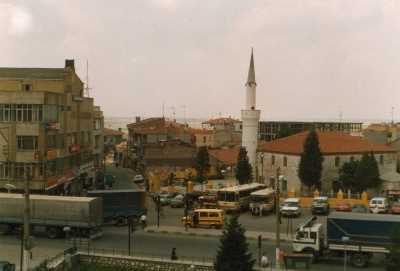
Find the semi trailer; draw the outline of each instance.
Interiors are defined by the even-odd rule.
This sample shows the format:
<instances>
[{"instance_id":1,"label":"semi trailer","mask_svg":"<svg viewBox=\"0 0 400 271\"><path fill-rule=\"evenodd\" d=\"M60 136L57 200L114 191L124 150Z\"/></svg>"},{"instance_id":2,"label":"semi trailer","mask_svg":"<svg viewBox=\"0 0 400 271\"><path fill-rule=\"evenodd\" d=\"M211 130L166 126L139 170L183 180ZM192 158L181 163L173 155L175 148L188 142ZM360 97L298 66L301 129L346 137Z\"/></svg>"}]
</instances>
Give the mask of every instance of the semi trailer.
<instances>
[{"instance_id":1,"label":"semi trailer","mask_svg":"<svg viewBox=\"0 0 400 271\"><path fill-rule=\"evenodd\" d=\"M349 256L351 264L357 267L365 267L374 254L387 254L391 252L387 249L392 243L391 235L400 225L400 216L388 215L381 215L366 213L354 213L334 212L327 217L326 233L322 224L317 222L317 217L313 216L297 227L295 236L293 240L293 252L311 253L315 258L341 255L345 254Z\"/></svg>"},{"instance_id":2,"label":"semi trailer","mask_svg":"<svg viewBox=\"0 0 400 271\"><path fill-rule=\"evenodd\" d=\"M46 195L30 195L30 224L33 233L42 231L51 239L61 237L66 230L71 235L87 238L95 238L101 236L101 226L103 222L102 203L102 198L82 197L48 196ZM4 233L10 233L20 229L24 222L24 214L25 204L24 195L20 194L6 193L0 193L0 227Z\"/></svg>"}]
</instances>

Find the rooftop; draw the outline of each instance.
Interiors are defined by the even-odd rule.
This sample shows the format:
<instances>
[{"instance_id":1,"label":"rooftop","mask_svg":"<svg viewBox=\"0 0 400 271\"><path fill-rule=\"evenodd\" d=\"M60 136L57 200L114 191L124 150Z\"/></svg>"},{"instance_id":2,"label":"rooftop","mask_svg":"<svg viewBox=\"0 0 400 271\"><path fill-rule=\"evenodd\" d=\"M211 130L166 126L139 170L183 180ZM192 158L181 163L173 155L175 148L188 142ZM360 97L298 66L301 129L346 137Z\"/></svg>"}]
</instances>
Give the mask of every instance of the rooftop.
<instances>
[{"instance_id":1,"label":"rooftop","mask_svg":"<svg viewBox=\"0 0 400 271\"><path fill-rule=\"evenodd\" d=\"M121 131L116 130L108 128L103 128L104 137L105 136L121 136L125 134Z\"/></svg>"},{"instance_id":2,"label":"rooftop","mask_svg":"<svg viewBox=\"0 0 400 271\"><path fill-rule=\"evenodd\" d=\"M348 134L340 132L325 132L317 131L321 153L325 155L340 154L358 154L368 152L382 153L395 152L395 150L389 146L370 142L358 136L352 136ZM303 146L306 138L309 132L305 131L294 135L268 142L261 143L259 146L258 151L263 152L278 153L298 155L301 155L303 151Z\"/></svg>"},{"instance_id":3,"label":"rooftop","mask_svg":"<svg viewBox=\"0 0 400 271\"><path fill-rule=\"evenodd\" d=\"M230 117L226 118L220 118L210 119L207 121L203 122L203 124L215 125L228 124L238 123L242 121L235 119L234 119Z\"/></svg>"},{"instance_id":4,"label":"rooftop","mask_svg":"<svg viewBox=\"0 0 400 271\"><path fill-rule=\"evenodd\" d=\"M211 149L208 151L210 156L226 165L236 165L237 163L238 156L239 152L239 148L232 148L228 149Z\"/></svg>"},{"instance_id":5,"label":"rooftop","mask_svg":"<svg viewBox=\"0 0 400 271\"><path fill-rule=\"evenodd\" d=\"M0 78L3 79L51 79L56 80L54 79L63 80L66 73L66 71L64 68L18 68L4 67L0 67Z\"/></svg>"}]
</instances>

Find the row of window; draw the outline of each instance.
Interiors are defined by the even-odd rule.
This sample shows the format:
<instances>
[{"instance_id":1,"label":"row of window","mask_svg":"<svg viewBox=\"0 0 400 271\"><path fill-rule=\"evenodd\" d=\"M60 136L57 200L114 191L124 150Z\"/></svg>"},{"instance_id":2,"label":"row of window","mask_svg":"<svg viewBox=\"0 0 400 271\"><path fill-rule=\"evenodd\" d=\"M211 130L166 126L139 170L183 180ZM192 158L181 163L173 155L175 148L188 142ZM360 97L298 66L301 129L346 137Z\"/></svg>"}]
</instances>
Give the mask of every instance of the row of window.
<instances>
[{"instance_id":1,"label":"row of window","mask_svg":"<svg viewBox=\"0 0 400 271\"><path fill-rule=\"evenodd\" d=\"M17 136L17 150L38 150L38 136ZM61 149L65 147L65 142L63 134L59 134L55 135L47 135L47 148L56 148ZM92 141L91 138L91 132L81 132L81 139L82 145L90 145ZM67 136L67 140L69 143L69 145L77 143L76 133ZM99 142L96 143L99 144Z\"/></svg>"},{"instance_id":2,"label":"row of window","mask_svg":"<svg viewBox=\"0 0 400 271\"><path fill-rule=\"evenodd\" d=\"M335 167L340 167L341 165L341 160L339 156L338 156L336 157L335 158ZM379 157L379 164L382 165L384 164L384 157L385 156L381 155ZM287 167L287 158L285 155L283 158L283 167ZM273 154L271 157L271 165L275 165L275 157ZM352 155L350 158L350 161L354 161L354 157Z\"/></svg>"},{"instance_id":3,"label":"row of window","mask_svg":"<svg viewBox=\"0 0 400 271\"><path fill-rule=\"evenodd\" d=\"M0 104L0 122L6 122L13 121L22 122L26 122L43 121L43 105L37 104Z\"/></svg>"}]
</instances>

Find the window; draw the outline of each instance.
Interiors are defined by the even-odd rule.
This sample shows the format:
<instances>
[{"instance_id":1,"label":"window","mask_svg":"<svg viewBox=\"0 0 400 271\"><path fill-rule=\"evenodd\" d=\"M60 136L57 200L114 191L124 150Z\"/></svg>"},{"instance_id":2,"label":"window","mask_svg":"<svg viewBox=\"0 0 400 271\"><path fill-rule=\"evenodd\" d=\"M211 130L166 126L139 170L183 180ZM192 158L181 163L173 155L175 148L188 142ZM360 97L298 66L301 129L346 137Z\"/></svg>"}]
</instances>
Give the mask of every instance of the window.
<instances>
[{"instance_id":1,"label":"window","mask_svg":"<svg viewBox=\"0 0 400 271\"><path fill-rule=\"evenodd\" d=\"M200 217L208 217L208 213L206 212L200 212Z\"/></svg>"},{"instance_id":2,"label":"window","mask_svg":"<svg viewBox=\"0 0 400 271\"><path fill-rule=\"evenodd\" d=\"M50 148L57 148L56 135L47 135L47 147Z\"/></svg>"},{"instance_id":3,"label":"window","mask_svg":"<svg viewBox=\"0 0 400 271\"><path fill-rule=\"evenodd\" d=\"M14 121L23 122L42 121L43 116L42 111L42 105L36 104L0 104L0 122L7 122Z\"/></svg>"},{"instance_id":4,"label":"window","mask_svg":"<svg viewBox=\"0 0 400 271\"><path fill-rule=\"evenodd\" d=\"M210 212L209 215L209 217L219 217L219 213L214 212L216 213L212 212Z\"/></svg>"},{"instance_id":5,"label":"window","mask_svg":"<svg viewBox=\"0 0 400 271\"><path fill-rule=\"evenodd\" d=\"M38 148L38 137L36 136L17 136L17 148L20 150L37 150Z\"/></svg>"},{"instance_id":6,"label":"window","mask_svg":"<svg viewBox=\"0 0 400 271\"><path fill-rule=\"evenodd\" d=\"M336 156L338 157L335 157L335 167L340 167L340 157Z\"/></svg>"},{"instance_id":7,"label":"window","mask_svg":"<svg viewBox=\"0 0 400 271\"><path fill-rule=\"evenodd\" d=\"M275 157L273 154L271 157L271 164L274 165L275 165Z\"/></svg>"},{"instance_id":8,"label":"window","mask_svg":"<svg viewBox=\"0 0 400 271\"><path fill-rule=\"evenodd\" d=\"M32 85L30 84L23 84L23 90L27 91L31 91L32 89Z\"/></svg>"},{"instance_id":9,"label":"window","mask_svg":"<svg viewBox=\"0 0 400 271\"><path fill-rule=\"evenodd\" d=\"M381 154L379 158L379 162L382 166L384 163L384 156L382 155Z\"/></svg>"},{"instance_id":10,"label":"window","mask_svg":"<svg viewBox=\"0 0 400 271\"><path fill-rule=\"evenodd\" d=\"M287 167L287 158L285 155L283 158L283 167Z\"/></svg>"}]
</instances>

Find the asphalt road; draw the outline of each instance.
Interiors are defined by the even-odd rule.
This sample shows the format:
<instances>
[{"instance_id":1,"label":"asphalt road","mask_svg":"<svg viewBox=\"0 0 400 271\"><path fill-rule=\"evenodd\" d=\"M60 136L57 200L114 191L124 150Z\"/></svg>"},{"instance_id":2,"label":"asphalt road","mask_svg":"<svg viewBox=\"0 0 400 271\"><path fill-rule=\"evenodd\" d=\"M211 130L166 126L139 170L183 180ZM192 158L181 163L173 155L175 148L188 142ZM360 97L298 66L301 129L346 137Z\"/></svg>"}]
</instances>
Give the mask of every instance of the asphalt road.
<instances>
[{"instance_id":1,"label":"asphalt road","mask_svg":"<svg viewBox=\"0 0 400 271\"><path fill-rule=\"evenodd\" d=\"M173 235L167 234L147 233L140 230L134 233L133 242L133 254L144 256L160 256L169 257L172 247L176 248L178 257L182 259L206 261L212 261L213 257L216 255L219 243L219 239L214 237L198 237L186 235ZM105 227L103 237L90 243L90 247L99 251L104 250L118 254L127 254L128 240L127 227ZM50 258L64 249L70 247L71 244L62 239L58 240L50 240L43 237L35 237L36 246L33 250L33 262L36 263L40 262L46 258ZM0 236L0 259L16 263L19 263L19 240L14 236ZM312 270L330 270L335 271L343 270L343 257L337 259L312 265ZM263 241L263 246L262 250L272 259L274 254L274 241ZM384 269L380 258L374 258L371 265L367 270L376 271ZM258 253L256 240L249 240L249 248L255 258ZM290 243L282 243L282 248L288 252L290 249ZM359 269L348 267L348 271Z\"/></svg>"}]
</instances>

